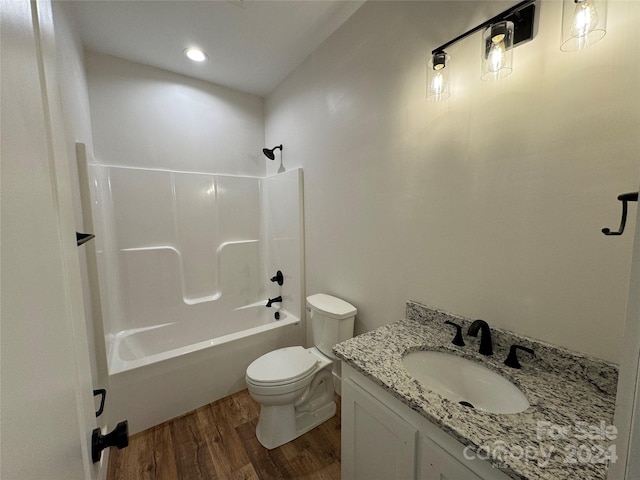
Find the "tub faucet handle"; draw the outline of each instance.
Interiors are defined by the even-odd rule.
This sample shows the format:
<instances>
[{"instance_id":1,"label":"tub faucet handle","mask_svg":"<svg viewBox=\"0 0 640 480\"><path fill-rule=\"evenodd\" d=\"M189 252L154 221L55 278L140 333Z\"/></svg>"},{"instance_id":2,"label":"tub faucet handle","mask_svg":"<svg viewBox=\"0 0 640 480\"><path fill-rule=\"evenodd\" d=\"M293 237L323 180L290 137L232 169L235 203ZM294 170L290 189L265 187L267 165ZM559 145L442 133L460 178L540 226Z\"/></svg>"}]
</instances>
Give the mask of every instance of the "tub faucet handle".
<instances>
[{"instance_id":1,"label":"tub faucet handle","mask_svg":"<svg viewBox=\"0 0 640 480\"><path fill-rule=\"evenodd\" d=\"M279 270L278 270L275 276L270 279L271 282L276 282L279 284L278 285L282 286L284 282L284 278L283 273Z\"/></svg>"}]
</instances>

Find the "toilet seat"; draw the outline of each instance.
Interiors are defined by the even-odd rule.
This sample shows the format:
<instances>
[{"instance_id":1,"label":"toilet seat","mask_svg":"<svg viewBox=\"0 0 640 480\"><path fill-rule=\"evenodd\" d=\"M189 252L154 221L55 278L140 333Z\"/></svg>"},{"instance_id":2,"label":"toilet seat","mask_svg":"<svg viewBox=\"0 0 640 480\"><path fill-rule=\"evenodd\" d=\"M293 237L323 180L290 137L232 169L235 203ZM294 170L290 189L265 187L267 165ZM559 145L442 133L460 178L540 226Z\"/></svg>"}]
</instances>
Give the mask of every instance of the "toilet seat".
<instances>
[{"instance_id":1,"label":"toilet seat","mask_svg":"<svg viewBox=\"0 0 640 480\"><path fill-rule=\"evenodd\" d=\"M255 386L266 387L279 387L294 384L306 379L314 374L320 362L317 357L300 346L295 346L278 349L261 356L250 364L246 371L246 378L248 382Z\"/></svg>"}]
</instances>

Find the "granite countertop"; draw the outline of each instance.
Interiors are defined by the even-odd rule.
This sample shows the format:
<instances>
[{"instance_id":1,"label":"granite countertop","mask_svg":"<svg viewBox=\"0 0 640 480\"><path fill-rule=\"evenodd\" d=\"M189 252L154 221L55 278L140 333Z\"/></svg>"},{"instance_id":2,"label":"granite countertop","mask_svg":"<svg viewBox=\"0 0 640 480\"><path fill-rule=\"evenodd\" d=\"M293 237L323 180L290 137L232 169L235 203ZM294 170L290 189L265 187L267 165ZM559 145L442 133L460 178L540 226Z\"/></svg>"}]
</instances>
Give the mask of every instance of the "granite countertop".
<instances>
[{"instance_id":1,"label":"granite countertop","mask_svg":"<svg viewBox=\"0 0 640 480\"><path fill-rule=\"evenodd\" d=\"M490 451L492 464L510 478L533 480L560 480L565 479L602 480L606 478L608 460L615 452L615 432L613 420L618 373L616 365L546 344L503 330L492 328L494 354L489 357L478 354L479 340L465 335L465 347L457 347L451 343L456 330L443 322L449 320L462 325L464 333L472 321L412 302L407 302L407 318L361 335L334 346L334 353L341 359L466 446L474 449L479 457ZM401 363L401 357L414 350L436 350L455 354L478 362L502 375L521 389L531 406L523 412L515 414L495 414L466 407L448 400L431 391L408 374ZM513 369L503 364L512 343L531 348L535 351L535 358L522 351L518 352L522 370Z\"/></svg>"}]
</instances>

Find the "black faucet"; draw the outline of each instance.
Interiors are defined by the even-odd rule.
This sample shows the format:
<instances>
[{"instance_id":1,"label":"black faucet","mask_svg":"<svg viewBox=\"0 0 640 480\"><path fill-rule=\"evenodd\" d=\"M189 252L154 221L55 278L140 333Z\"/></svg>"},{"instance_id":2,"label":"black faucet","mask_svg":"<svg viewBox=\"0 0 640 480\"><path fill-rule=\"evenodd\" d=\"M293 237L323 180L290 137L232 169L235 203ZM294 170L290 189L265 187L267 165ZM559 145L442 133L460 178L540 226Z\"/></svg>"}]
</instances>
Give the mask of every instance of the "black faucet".
<instances>
[{"instance_id":1,"label":"black faucet","mask_svg":"<svg viewBox=\"0 0 640 480\"><path fill-rule=\"evenodd\" d=\"M280 296L277 297L268 299L267 304L266 302L266 307L271 307L273 302L274 303L282 302L282 297Z\"/></svg>"},{"instance_id":2,"label":"black faucet","mask_svg":"<svg viewBox=\"0 0 640 480\"><path fill-rule=\"evenodd\" d=\"M512 368L520 369L521 367L517 357L517 350L519 349L524 351L534 356L536 355L533 350L529 348L519 345L514 344L510 347L510 351L508 356L504 363L506 365Z\"/></svg>"},{"instance_id":3,"label":"black faucet","mask_svg":"<svg viewBox=\"0 0 640 480\"><path fill-rule=\"evenodd\" d=\"M479 319L473 322L469 327L468 332L467 332L469 336L477 337L479 329L481 332L481 336L479 353L488 356L493 354L492 345L491 335L489 326L486 321Z\"/></svg>"}]
</instances>

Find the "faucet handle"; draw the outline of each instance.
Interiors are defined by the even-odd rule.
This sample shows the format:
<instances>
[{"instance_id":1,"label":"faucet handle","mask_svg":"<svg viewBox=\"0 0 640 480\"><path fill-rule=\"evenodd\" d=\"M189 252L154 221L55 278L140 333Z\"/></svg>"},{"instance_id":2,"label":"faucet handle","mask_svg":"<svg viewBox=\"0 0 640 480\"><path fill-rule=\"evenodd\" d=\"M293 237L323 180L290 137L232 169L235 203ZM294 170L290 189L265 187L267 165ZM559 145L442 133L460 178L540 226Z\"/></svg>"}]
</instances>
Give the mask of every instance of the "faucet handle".
<instances>
[{"instance_id":1,"label":"faucet handle","mask_svg":"<svg viewBox=\"0 0 640 480\"><path fill-rule=\"evenodd\" d=\"M517 357L517 350L519 349L524 351L534 356L536 355L533 350L529 348L519 345L514 344L510 346L510 351L507 358L504 362L505 365L513 368L520 369L521 367Z\"/></svg>"},{"instance_id":2,"label":"faucet handle","mask_svg":"<svg viewBox=\"0 0 640 480\"><path fill-rule=\"evenodd\" d=\"M465 344L462 335L462 329L461 325L459 325L451 321L448 320L443 323L456 327L456 333L454 338L451 343L458 346L464 346Z\"/></svg>"},{"instance_id":3,"label":"faucet handle","mask_svg":"<svg viewBox=\"0 0 640 480\"><path fill-rule=\"evenodd\" d=\"M284 277L282 271L278 270L275 276L270 279L271 282L275 282L279 285L282 286L284 282Z\"/></svg>"}]
</instances>

